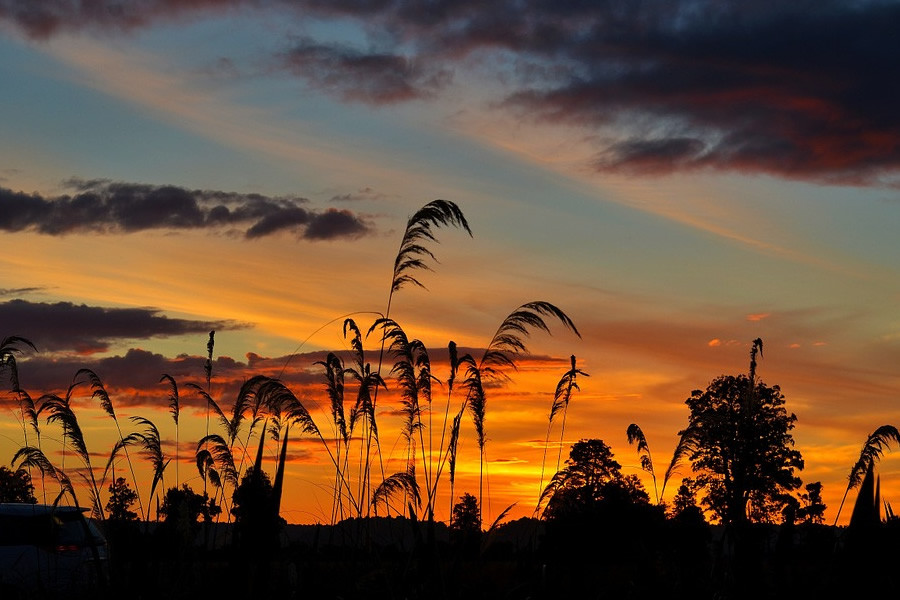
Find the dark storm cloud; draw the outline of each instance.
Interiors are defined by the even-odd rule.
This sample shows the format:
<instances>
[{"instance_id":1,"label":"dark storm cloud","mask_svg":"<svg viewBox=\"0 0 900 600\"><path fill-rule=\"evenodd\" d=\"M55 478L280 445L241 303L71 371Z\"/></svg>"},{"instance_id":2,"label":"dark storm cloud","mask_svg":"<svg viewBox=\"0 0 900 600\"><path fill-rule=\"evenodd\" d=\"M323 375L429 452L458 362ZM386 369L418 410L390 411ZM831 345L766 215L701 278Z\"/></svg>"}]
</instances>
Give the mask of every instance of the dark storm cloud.
<instances>
[{"instance_id":1,"label":"dark storm cloud","mask_svg":"<svg viewBox=\"0 0 900 600\"><path fill-rule=\"evenodd\" d=\"M68 302L38 303L17 299L0 303L0 322L34 343L40 351L73 351L83 354L106 351L114 340L129 340L186 335L192 334L202 336L213 330L240 329L248 325L231 322L211 322L169 318L150 308L107 308L75 304Z\"/></svg>"},{"instance_id":2,"label":"dark storm cloud","mask_svg":"<svg viewBox=\"0 0 900 600\"><path fill-rule=\"evenodd\" d=\"M370 33L379 53L368 53L307 40L276 59L312 85L346 100L378 104L429 97L448 85L452 70L476 64L482 69L494 68L513 89L495 105L530 120L573 124L587 130L598 146L593 162L598 170L655 173L697 169L763 173L789 178L857 185L897 185L900 162L900 81L894 75L900 55L900 4L885 0L795 0L633 2L626 0L499 0L492 2L437 0L425 3L408 0L260 1L243 0L59 1L34 3L0 0L0 18L15 23L32 37L46 37L65 29L126 30L148 25L158 18L198 17L220 8L282 5L299 22L306 17L355 19Z\"/></svg>"},{"instance_id":3,"label":"dark storm cloud","mask_svg":"<svg viewBox=\"0 0 900 600\"><path fill-rule=\"evenodd\" d=\"M424 65L412 58L389 53L365 53L347 47L319 44L309 41L303 41L291 48L283 57L283 66L305 80L312 86L346 101L373 104L387 104L432 97L453 79L449 70Z\"/></svg>"},{"instance_id":4,"label":"dark storm cloud","mask_svg":"<svg viewBox=\"0 0 900 600\"><path fill-rule=\"evenodd\" d=\"M665 20L654 20L640 13L620 22L616 31L590 32L560 49L572 71L570 81L519 91L508 99L507 106L517 107L541 119L591 125L634 123L627 136L604 147L596 162L598 169L655 172L694 168L766 172L789 177L854 184L893 184L900 161L900 120L892 108L900 97L900 84L885 75L894 70L900 51L900 38L893 34L900 22L900 5L873 3L786 3L782 5L755 3L684 12Z\"/></svg>"},{"instance_id":5,"label":"dark storm cloud","mask_svg":"<svg viewBox=\"0 0 900 600\"><path fill-rule=\"evenodd\" d=\"M47 197L0 188L0 231L34 231L49 235L62 235L72 233L126 233L155 229L244 229L245 238L257 238L288 230L308 239L354 238L369 232L371 227L357 215L347 212L346 219L352 222L352 226L327 230L316 225L312 232L308 227L330 217L331 209L321 213L306 207L308 200L295 197L268 197L257 194L242 194L204 190L189 190L179 187L115 182L99 179L92 180L70 179L64 184L76 194Z\"/></svg>"}]
</instances>

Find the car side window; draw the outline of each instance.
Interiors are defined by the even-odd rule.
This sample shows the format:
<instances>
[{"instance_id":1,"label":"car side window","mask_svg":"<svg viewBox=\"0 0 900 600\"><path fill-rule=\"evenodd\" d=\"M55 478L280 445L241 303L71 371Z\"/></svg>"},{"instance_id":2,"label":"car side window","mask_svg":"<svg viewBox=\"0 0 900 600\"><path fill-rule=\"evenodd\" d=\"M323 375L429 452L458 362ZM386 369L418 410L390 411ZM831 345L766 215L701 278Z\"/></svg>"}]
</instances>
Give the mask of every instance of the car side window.
<instances>
[{"instance_id":1,"label":"car side window","mask_svg":"<svg viewBox=\"0 0 900 600\"><path fill-rule=\"evenodd\" d=\"M54 525L50 518L44 515L27 516L15 515L0 515L0 545L7 546L33 545L38 546L50 546L54 541Z\"/></svg>"}]
</instances>

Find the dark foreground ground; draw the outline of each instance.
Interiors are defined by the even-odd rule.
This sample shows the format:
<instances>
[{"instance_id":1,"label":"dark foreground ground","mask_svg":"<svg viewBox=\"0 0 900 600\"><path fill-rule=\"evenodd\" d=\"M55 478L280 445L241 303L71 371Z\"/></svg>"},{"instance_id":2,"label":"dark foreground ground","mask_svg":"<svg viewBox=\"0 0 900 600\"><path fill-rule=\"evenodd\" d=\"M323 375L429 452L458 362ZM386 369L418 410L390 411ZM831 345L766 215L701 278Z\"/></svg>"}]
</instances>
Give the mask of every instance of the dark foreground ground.
<instances>
[{"instance_id":1,"label":"dark foreground ground","mask_svg":"<svg viewBox=\"0 0 900 600\"><path fill-rule=\"evenodd\" d=\"M236 535L229 525L195 529L193 541L188 533L141 526L109 527L110 555L110 588L90 597L142 599L223 598L463 599L588 598L828 598L883 593L895 598L900 591L896 566L900 563L900 528L889 524L861 533L819 525L753 526L737 533L701 524L666 520L655 523L545 523L528 519L511 522L486 534L449 532L443 524L432 525L396 518L346 521L335 526L284 526L276 540Z\"/></svg>"}]
</instances>

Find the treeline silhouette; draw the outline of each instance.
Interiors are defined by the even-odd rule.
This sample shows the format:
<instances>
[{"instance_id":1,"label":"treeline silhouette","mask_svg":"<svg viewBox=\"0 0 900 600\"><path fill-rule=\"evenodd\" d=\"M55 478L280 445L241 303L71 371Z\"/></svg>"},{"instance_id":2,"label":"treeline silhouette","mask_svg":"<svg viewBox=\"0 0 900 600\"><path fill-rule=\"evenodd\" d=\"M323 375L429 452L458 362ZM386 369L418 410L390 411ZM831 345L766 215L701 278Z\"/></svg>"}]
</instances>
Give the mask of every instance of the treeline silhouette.
<instances>
[{"instance_id":1,"label":"treeline silhouette","mask_svg":"<svg viewBox=\"0 0 900 600\"><path fill-rule=\"evenodd\" d=\"M897 521L888 503L882 503L874 467L890 444L900 443L900 431L886 424L869 435L848 479L847 492L860 488L848 528L825 526L821 482L804 485L796 473L805 465L791 435L797 416L787 412L779 387L765 385L756 375L763 340L752 341L748 374L718 377L686 399L691 414L659 482L648 439L636 422L626 430L653 485L652 498L636 475L624 475L609 446L598 438L577 441L562 463L567 409L585 376L574 357L557 385L549 411L538 501L532 517L504 523L509 507L491 524L484 523L482 509L488 395L509 379L532 331L549 331L554 322L579 336L571 318L550 302L529 302L513 310L500 324L480 355L460 354L454 342L447 344L447 373L439 379L426 347L390 317L393 294L409 284L421 286L415 274L429 267L436 228L450 226L471 232L463 214L454 203L437 199L409 218L394 265L386 308L364 334L351 314L342 318L342 332L351 349L347 357L332 352L314 366L320 370L328 425L323 431L301 399L280 379L252 374L230 404L213 394L214 331L209 336L204 386L161 375L174 428L175 456L166 456L159 427L140 415L121 423L101 376L89 369L79 370L63 394L46 393L35 399L19 385L17 357L36 347L26 337L10 336L0 341L0 369L8 382L22 430L22 445L12 458L13 470L0 467L0 501L42 502L79 504L79 490L110 540L110 588L93 592L143 598L278 594L286 597L361 598L646 598L659 596L705 598L832 596L836 591L897 590L892 569L898 554ZM280 515L289 443L301 436L316 438L334 470L330 522L313 526L287 525ZM180 480L178 448L182 395L186 392L202 398L206 407L206 433L197 441L194 460L204 488L195 490ZM89 386L90 396L112 420L117 436L104 467L95 466L74 407ZM390 387L399 401L406 470L385 474L379 426L378 396ZM480 459L478 494L456 494L456 466L463 419L471 420ZM545 470L555 424L558 428L558 456L545 487ZM135 451L150 464L150 481L139 482L131 459ZM264 469L263 448L268 437L279 449L271 475ZM689 463L691 471L668 502L665 488ZM447 524L435 519L438 497L451 498ZM62 444L49 444L42 434L47 425L62 430ZM176 485L166 488L164 476L174 458ZM71 457L66 468L48 458L58 451ZM125 477L112 475L122 460L129 466ZM374 336L374 349L364 346Z\"/></svg>"}]
</instances>

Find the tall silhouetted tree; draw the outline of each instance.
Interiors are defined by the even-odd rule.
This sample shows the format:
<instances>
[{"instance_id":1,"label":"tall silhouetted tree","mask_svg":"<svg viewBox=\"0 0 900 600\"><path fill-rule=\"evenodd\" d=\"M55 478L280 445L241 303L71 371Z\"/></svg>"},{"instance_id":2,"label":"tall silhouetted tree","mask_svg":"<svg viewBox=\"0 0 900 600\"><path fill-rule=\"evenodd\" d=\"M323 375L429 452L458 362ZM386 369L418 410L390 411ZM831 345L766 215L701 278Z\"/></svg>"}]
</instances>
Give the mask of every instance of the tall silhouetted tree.
<instances>
[{"instance_id":1,"label":"tall silhouetted tree","mask_svg":"<svg viewBox=\"0 0 900 600\"><path fill-rule=\"evenodd\" d=\"M465 493L453 507L450 526L450 536L454 544L463 551L472 551L477 550L482 532L478 501L476 497L469 493Z\"/></svg>"},{"instance_id":2,"label":"tall silhouetted tree","mask_svg":"<svg viewBox=\"0 0 900 600\"><path fill-rule=\"evenodd\" d=\"M756 380L753 385L747 376L719 376L711 382L705 391L695 390L686 402L690 410L688 429L679 433L691 432L689 454L698 488L705 490L704 504L725 524L739 524L748 522L750 511L759 520L767 520L781 509L783 495L800 487L801 481L795 474L795 469L802 469L804 464L800 452L794 449L794 441L791 432L797 417L784 409L785 400L778 386L769 387Z\"/></svg>"},{"instance_id":3,"label":"tall silhouetted tree","mask_svg":"<svg viewBox=\"0 0 900 600\"><path fill-rule=\"evenodd\" d=\"M479 516L478 503L477 498L466 492L453 507L450 528L454 530L467 531L480 531L481 527L481 522Z\"/></svg>"},{"instance_id":4,"label":"tall silhouetted tree","mask_svg":"<svg viewBox=\"0 0 900 600\"><path fill-rule=\"evenodd\" d=\"M108 488L109 494L109 498L105 507L107 511L107 518L111 521L137 521L139 515L130 509L137 500L137 493L129 487L124 477L118 477Z\"/></svg>"}]
</instances>

